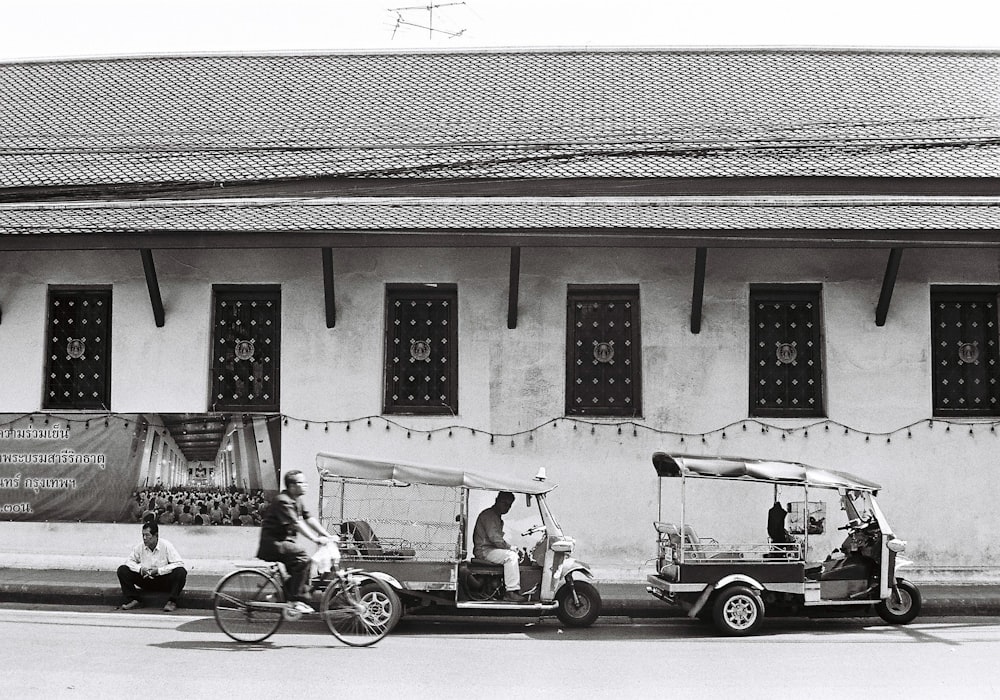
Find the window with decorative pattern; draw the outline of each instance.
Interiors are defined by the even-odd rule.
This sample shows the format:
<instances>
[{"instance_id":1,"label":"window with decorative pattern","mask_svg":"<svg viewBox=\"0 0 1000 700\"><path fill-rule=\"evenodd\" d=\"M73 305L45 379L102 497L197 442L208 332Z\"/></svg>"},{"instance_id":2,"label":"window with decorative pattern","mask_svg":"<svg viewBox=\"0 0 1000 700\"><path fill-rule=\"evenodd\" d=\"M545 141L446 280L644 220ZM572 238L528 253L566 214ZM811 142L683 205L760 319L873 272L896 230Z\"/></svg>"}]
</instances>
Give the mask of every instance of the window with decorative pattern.
<instances>
[{"instance_id":1,"label":"window with decorative pattern","mask_svg":"<svg viewBox=\"0 0 1000 700\"><path fill-rule=\"evenodd\" d=\"M935 287L931 291L931 324L933 383L933 411L935 415L949 416L1000 415L1000 391L998 357L998 289Z\"/></svg>"},{"instance_id":2,"label":"window with decorative pattern","mask_svg":"<svg viewBox=\"0 0 1000 700\"><path fill-rule=\"evenodd\" d=\"M775 417L824 416L820 300L820 289L816 286L787 285L779 287L753 286L750 293L750 415Z\"/></svg>"},{"instance_id":3,"label":"window with decorative pattern","mask_svg":"<svg viewBox=\"0 0 1000 700\"><path fill-rule=\"evenodd\" d=\"M430 285L388 285L386 292L386 319L384 413L458 414L458 398L457 287L452 284Z\"/></svg>"},{"instance_id":4,"label":"window with decorative pattern","mask_svg":"<svg viewBox=\"0 0 1000 700\"><path fill-rule=\"evenodd\" d=\"M260 287L241 287L215 286L214 291L210 410L234 410L279 411L280 328L280 289L272 286Z\"/></svg>"},{"instance_id":5,"label":"window with decorative pattern","mask_svg":"<svg viewBox=\"0 0 1000 700\"><path fill-rule=\"evenodd\" d=\"M49 409L110 409L111 289L50 289L48 297L47 350L46 377L43 401L43 407Z\"/></svg>"},{"instance_id":6,"label":"window with decorative pattern","mask_svg":"<svg viewBox=\"0 0 1000 700\"><path fill-rule=\"evenodd\" d=\"M641 417L642 412L641 383L639 288L633 285L584 286L570 285L568 290L566 415Z\"/></svg>"}]
</instances>

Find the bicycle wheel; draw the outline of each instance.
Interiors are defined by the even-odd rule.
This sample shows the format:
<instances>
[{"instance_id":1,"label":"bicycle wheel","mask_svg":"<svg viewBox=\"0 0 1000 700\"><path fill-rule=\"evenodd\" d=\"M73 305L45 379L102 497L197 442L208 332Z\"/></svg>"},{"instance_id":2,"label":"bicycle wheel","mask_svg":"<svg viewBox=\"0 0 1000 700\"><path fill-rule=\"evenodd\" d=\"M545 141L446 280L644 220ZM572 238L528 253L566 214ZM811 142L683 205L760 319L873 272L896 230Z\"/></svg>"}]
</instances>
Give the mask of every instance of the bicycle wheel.
<instances>
[{"instance_id":1,"label":"bicycle wheel","mask_svg":"<svg viewBox=\"0 0 1000 700\"><path fill-rule=\"evenodd\" d=\"M394 622L392 612L384 607L384 601L398 598L391 587L383 581L372 576L351 574L342 581L335 579L327 588L321 601L321 615L333 635L346 644L359 647L370 646L385 637Z\"/></svg>"},{"instance_id":2,"label":"bicycle wheel","mask_svg":"<svg viewBox=\"0 0 1000 700\"><path fill-rule=\"evenodd\" d=\"M220 629L231 638L240 642L260 642L272 635L281 625L283 617L284 596L280 586L270 576L259 570L247 569L233 572L224 577L216 587L213 597L214 616Z\"/></svg>"}]
</instances>

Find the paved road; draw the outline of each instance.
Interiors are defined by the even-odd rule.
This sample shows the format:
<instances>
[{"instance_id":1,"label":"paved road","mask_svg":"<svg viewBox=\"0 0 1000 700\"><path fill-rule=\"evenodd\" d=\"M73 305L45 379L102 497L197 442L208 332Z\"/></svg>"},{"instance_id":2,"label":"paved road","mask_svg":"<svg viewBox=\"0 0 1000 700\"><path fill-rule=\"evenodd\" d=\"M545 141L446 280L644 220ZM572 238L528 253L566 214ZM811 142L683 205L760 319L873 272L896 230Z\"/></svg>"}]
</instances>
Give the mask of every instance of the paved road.
<instances>
[{"instance_id":1,"label":"paved road","mask_svg":"<svg viewBox=\"0 0 1000 700\"><path fill-rule=\"evenodd\" d=\"M219 632L211 616L113 612L103 608L62 610L51 606L0 607L0 639L4 640L2 695L21 698L96 698L125 693L153 698L270 697L264 692L304 698L505 698L507 691L531 692L534 697L685 698L841 698L861 692L872 698L1000 698L1000 678L995 664L1000 655L1000 618L939 618L896 629L868 620L768 621L762 636L737 640L717 638L698 622L674 619L639 622L610 618L587 630L565 630L555 621L531 623L497 620L405 619L395 633L370 649L342 647L316 620L288 624L263 645L239 645Z\"/></svg>"}]
</instances>

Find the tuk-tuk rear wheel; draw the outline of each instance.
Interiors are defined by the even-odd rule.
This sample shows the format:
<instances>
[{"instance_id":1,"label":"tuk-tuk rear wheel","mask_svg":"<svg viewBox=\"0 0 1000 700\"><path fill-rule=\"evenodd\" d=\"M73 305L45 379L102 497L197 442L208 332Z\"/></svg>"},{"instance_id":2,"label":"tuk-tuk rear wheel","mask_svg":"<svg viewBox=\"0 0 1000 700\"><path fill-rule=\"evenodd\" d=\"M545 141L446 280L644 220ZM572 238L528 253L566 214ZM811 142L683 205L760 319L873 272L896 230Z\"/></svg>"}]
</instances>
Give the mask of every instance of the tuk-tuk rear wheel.
<instances>
[{"instance_id":1,"label":"tuk-tuk rear wheel","mask_svg":"<svg viewBox=\"0 0 1000 700\"><path fill-rule=\"evenodd\" d=\"M403 614L403 606L399 597L390 586L381 587L373 581L362 584L361 589L361 598L369 607L370 614L376 617L377 622L386 626L390 632L397 625Z\"/></svg>"},{"instance_id":2,"label":"tuk-tuk rear wheel","mask_svg":"<svg viewBox=\"0 0 1000 700\"><path fill-rule=\"evenodd\" d=\"M713 606L713 619L718 630L728 636L744 636L752 634L759 628L763 621L764 613L763 603L756 591L744 586L732 586L718 593Z\"/></svg>"},{"instance_id":3,"label":"tuk-tuk rear wheel","mask_svg":"<svg viewBox=\"0 0 1000 700\"><path fill-rule=\"evenodd\" d=\"M564 586L557 594L558 607L556 613L561 622L571 627L588 627L599 617L602 603L600 595L594 586L584 581L573 581L576 594L576 600L569 585Z\"/></svg>"},{"instance_id":4,"label":"tuk-tuk rear wheel","mask_svg":"<svg viewBox=\"0 0 1000 700\"><path fill-rule=\"evenodd\" d=\"M919 589L906 579L897 579L898 600L889 599L876 604L876 612L883 620L891 624L906 624L914 620L920 612L922 601Z\"/></svg>"}]
</instances>

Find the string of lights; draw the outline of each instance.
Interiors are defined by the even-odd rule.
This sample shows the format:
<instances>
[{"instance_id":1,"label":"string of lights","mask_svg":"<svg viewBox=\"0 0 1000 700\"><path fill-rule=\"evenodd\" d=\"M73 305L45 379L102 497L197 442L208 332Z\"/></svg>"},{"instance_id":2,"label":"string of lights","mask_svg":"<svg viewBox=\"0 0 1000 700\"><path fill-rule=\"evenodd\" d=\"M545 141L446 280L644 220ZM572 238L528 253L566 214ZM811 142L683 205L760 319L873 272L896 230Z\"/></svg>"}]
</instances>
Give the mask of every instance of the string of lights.
<instances>
[{"instance_id":1,"label":"string of lights","mask_svg":"<svg viewBox=\"0 0 1000 700\"><path fill-rule=\"evenodd\" d=\"M729 439L734 433L753 431L779 436L783 440L793 437L809 438L811 433L854 435L863 437L866 442L876 439L890 444L894 438L911 438L918 428L942 430L946 433L987 434L996 436L1000 418L926 418L884 431L865 430L831 419L820 419L809 423L793 426L781 425L755 418L740 419L705 431L683 431L651 425L631 419L618 421L607 419L598 420L563 416L550 418L532 427L512 432L493 431L466 425L453 424L428 428L409 425L398 419L377 415L335 420L317 420L300 418L284 414L251 414L267 422L280 421L284 427L292 426L329 433L333 430L351 431L354 426L369 428L379 427L386 431L398 430L405 433L407 438L432 440L434 436L453 437L458 433L485 437L492 445L498 440L509 440L513 448L518 438L530 441L543 430L565 427L577 432L582 430L592 435L609 431L616 437L630 433L632 437L639 437L640 433L669 437L682 442L707 442L709 438ZM136 420L136 414L108 413L66 415L43 413L28 413L15 416L0 424L0 431L27 421L28 427L45 430L44 426L59 424L68 429L75 427L83 429L121 427L127 430L132 424L164 429L166 425ZM204 421L219 421L220 417L233 414L204 414Z\"/></svg>"}]
</instances>

